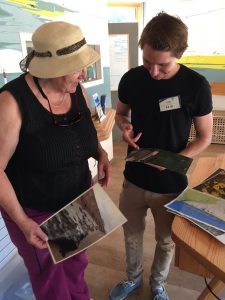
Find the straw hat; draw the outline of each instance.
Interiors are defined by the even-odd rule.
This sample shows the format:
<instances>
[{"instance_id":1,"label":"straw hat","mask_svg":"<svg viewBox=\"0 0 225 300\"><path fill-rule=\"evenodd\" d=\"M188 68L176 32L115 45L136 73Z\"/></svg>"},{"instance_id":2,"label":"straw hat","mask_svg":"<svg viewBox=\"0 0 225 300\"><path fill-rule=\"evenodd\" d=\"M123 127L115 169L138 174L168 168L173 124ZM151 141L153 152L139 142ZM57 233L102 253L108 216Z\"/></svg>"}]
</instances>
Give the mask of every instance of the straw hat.
<instances>
[{"instance_id":1,"label":"straw hat","mask_svg":"<svg viewBox=\"0 0 225 300\"><path fill-rule=\"evenodd\" d=\"M94 63L99 59L99 55L95 50L88 46L80 28L67 22L57 21L55 22L50 22L42 25L32 34L33 49L23 61L21 61L20 66L23 71L27 71L29 69L30 74L39 78L54 78L71 74L84 68Z\"/></svg>"}]
</instances>

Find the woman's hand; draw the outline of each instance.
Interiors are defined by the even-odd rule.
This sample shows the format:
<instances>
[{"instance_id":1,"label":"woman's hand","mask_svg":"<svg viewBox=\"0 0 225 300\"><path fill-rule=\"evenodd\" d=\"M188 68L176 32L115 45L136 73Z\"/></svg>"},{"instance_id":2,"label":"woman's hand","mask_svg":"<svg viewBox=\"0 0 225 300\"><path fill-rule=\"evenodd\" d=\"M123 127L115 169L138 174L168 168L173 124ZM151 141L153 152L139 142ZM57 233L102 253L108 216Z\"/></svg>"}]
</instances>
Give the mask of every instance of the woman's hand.
<instances>
[{"instance_id":1,"label":"woman's hand","mask_svg":"<svg viewBox=\"0 0 225 300\"><path fill-rule=\"evenodd\" d=\"M28 216L19 226L22 231L23 232L28 243L40 249L44 249L47 248L47 242L48 238L46 234L45 234L37 223L30 218Z\"/></svg>"},{"instance_id":2,"label":"woman's hand","mask_svg":"<svg viewBox=\"0 0 225 300\"><path fill-rule=\"evenodd\" d=\"M109 161L108 156L106 152L103 148L99 148L98 153L98 182L99 182L101 186L107 186L109 182L109 180L111 173L111 167Z\"/></svg>"}]
</instances>

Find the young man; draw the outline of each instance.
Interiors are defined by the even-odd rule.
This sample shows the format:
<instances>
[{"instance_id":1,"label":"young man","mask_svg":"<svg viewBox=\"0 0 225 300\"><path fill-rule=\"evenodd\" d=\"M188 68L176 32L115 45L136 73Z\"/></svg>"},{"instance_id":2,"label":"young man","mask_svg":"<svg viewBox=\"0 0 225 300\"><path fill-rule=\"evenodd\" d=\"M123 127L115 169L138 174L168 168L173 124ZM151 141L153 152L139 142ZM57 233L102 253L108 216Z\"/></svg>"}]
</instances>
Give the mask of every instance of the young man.
<instances>
[{"instance_id":1,"label":"young man","mask_svg":"<svg viewBox=\"0 0 225 300\"><path fill-rule=\"evenodd\" d=\"M204 150L211 143L212 127L212 103L210 87L207 81L204 77L190 69L176 62L186 49L188 33L186 25L178 18L161 12L152 19L145 27L138 43L143 51L143 65L130 70L121 79L118 90L119 98L116 116L116 122L122 132L123 138L128 144L128 154L132 149L147 148L159 148L192 157ZM143 249L143 235L145 227L145 218L149 207L154 217L156 246L155 253L149 280L154 300L169 300L165 287L166 280L174 251L174 244L171 238L171 226L173 217L163 206L177 196L187 185L187 180L186 176L173 172L155 165L149 166L139 163L127 162L124 171L125 178L120 199L120 209L128 220L124 225L127 267L127 279L117 284L110 293L110 300L116 300L125 299L133 290L141 286L143 271L142 263ZM196 132L196 139L188 143L189 134L192 121L193 120ZM130 122L128 116L131 111L131 117Z\"/></svg>"}]
</instances>

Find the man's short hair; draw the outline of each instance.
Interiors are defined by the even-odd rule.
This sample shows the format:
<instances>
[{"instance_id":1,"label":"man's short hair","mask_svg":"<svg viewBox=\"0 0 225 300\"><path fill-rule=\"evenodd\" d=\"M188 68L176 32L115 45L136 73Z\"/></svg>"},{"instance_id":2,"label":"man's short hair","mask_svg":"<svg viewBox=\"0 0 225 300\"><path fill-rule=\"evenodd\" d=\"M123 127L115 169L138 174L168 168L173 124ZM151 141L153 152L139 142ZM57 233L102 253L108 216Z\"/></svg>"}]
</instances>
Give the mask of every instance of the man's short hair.
<instances>
[{"instance_id":1,"label":"man's short hair","mask_svg":"<svg viewBox=\"0 0 225 300\"><path fill-rule=\"evenodd\" d=\"M179 17L172 16L162 11L150 20L148 24L144 28L139 41L139 45L143 50L144 45L147 44L155 50L163 51L167 51L171 52L174 57L180 58L188 46L187 42L188 36L188 29L186 25L182 21Z\"/></svg>"}]
</instances>

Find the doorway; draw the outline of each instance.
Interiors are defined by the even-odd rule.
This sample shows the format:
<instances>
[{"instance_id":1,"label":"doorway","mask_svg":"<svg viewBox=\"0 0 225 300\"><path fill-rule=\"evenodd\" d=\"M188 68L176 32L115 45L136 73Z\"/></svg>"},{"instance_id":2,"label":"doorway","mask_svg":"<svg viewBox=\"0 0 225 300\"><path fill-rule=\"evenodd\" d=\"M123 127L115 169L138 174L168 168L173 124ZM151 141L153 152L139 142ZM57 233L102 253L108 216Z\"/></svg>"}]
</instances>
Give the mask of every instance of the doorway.
<instances>
[{"instance_id":1,"label":"doorway","mask_svg":"<svg viewBox=\"0 0 225 300\"><path fill-rule=\"evenodd\" d=\"M110 44L110 74L111 90L111 94L112 108L116 109L118 98L118 84L120 79L125 72L134 67L138 66L138 25L137 21L132 23L108 23L108 29ZM121 140L121 133L118 127L115 125L113 129L113 140Z\"/></svg>"}]
</instances>

